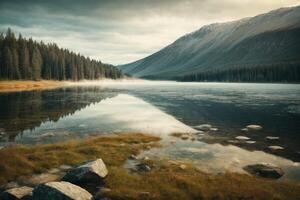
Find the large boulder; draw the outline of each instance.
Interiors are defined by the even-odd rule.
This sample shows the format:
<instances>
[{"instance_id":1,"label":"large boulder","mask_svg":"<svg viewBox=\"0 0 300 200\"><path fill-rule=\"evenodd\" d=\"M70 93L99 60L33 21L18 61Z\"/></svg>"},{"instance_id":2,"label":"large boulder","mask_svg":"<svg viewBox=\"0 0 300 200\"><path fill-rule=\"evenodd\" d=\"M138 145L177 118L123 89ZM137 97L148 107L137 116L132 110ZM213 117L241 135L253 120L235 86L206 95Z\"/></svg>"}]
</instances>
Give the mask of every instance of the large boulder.
<instances>
[{"instance_id":1,"label":"large boulder","mask_svg":"<svg viewBox=\"0 0 300 200\"><path fill-rule=\"evenodd\" d=\"M257 164L245 166L244 169L245 170L251 174L261 177L268 178L277 179L284 175L284 171L279 167L271 164L267 164L261 163L263 164Z\"/></svg>"},{"instance_id":2,"label":"large boulder","mask_svg":"<svg viewBox=\"0 0 300 200\"><path fill-rule=\"evenodd\" d=\"M22 187L14 188L4 191L1 195L1 200L31 200L32 198L32 194L33 188L28 187L24 186Z\"/></svg>"},{"instance_id":3,"label":"large boulder","mask_svg":"<svg viewBox=\"0 0 300 200\"><path fill-rule=\"evenodd\" d=\"M102 183L104 178L107 176L108 172L106 166L102 160L103 159L97 159L97 160L89 162L74 168L68 171L66 175L62 178L63 181L67 181L78 185L84 185L87 183Z\"/></svg>"},{"instance_id":4,"label":"large boulder","mask_svg":"<svg viewBox=\"0 0 300 200\"><path fill-rule=\"evenodd\" d=\"M51 182L43 184L41 184L35 187L33 191L33 200L42 200L40 199L47 200L92 200L93 198L91 194L89 192L82 188L78 186L68 182L62 182Z\"/></svg>"}]
</instances>

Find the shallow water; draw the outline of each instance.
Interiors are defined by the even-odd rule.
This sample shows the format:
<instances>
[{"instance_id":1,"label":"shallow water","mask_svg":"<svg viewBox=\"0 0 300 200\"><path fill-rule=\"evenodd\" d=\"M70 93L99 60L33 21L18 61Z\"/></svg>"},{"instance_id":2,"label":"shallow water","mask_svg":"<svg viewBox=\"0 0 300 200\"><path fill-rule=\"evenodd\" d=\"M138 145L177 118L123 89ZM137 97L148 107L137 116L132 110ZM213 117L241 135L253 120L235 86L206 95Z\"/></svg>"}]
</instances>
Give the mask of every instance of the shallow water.
<instances>
[{"instance_id":1,"label":"shallow water","mask_svg":"<svg viewBox=\"0 0 300 200\"><path fill-rule=\"evenodd\" d=\"M294 161L300 161L300 136L299 132L300 124L300 85L279 84L189 83L163 82L141 82L135 83L121 82L119 83L92 83L80 84L70 87L53 90L10 93L0 93L1 111L0 119L1 145L4 146L19 143L49 143L74 138L81 138L90 135L124 132L140 132L157 134L164 138L165 147L161 149L155 149L144 153L150 156L168 157L191 161L204 170L211 172L218 172L229 170L243 172L241 168L246 165L261 162L269 162L281 166L287 173L283 178L300 180L300 171L299 164ZM192 127L204 123L217 127L219 131L211 131L205 134L217 139L196 141L184 140L169 137L168 134L176 132L196 132ZM235 136L246 136L256 143L250 144L242 142L232 145L226 141L235 140ZM261 131L242 132L242 128L250 124L258 124L264 126ZM283 150L272 151L267 147L271 145L283 146ZM270 140L265 138L269 136L277 136L279 140ZM169 143L173 139L177 142Z\"/></svg>"}]
</instances>

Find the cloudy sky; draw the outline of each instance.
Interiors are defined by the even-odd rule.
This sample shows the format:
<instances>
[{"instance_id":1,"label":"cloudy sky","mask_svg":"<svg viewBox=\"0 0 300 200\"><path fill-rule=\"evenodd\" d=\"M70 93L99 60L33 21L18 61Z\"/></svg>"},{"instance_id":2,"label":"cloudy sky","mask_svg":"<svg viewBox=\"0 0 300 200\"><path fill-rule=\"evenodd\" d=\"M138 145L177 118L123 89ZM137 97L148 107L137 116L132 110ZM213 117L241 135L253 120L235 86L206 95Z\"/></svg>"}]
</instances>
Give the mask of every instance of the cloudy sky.
<instances>
[{"instance_id":1,"label":"cloudy sky","mask_svg":"<svg viewBox=\"0 0 300 200\"><path fill-rule=\"evenodd\" d=\"M21 32L24 36L47 42L55 42L60 46L104 62L115 64L122 64L137 60L151 54L172 42L179 37L200 28L203 25L215 22L223 22L242 18L252 16L282 7L300 5L300 0L0 0L0 29L3 30L10 26L17 33Z\"/></svg>"}]
</instances>

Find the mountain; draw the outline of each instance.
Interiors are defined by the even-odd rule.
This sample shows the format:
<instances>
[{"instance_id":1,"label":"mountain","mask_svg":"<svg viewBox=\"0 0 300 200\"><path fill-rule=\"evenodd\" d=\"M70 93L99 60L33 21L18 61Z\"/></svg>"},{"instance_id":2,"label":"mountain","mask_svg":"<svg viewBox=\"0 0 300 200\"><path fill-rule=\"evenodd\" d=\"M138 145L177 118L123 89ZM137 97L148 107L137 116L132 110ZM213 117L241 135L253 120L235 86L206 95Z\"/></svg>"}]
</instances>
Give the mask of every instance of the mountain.
<instances>
[{"instance_id":1,"label":"mountain","mask_svg":"<svg viewBox=\"0 0 300 200\"><path fill-rule=\"evenodd\" d=\"M253 17L225 23L217 23L204 26L198 30L182 37L161 50L147 57L132 63L118 66L125 73L138 77L157 79L177 79L200 80L204 79L213 80L230 80L229 75L233 73L242 77L249 74L252 69L260 73L259 77L253 78L247 78L251 81L267 79L276 81L274 77L281 76L283 70L290 68L290 72L284 72L298 77L292 77L292 79L300 79L300 73L299 69L300 63L300 6L295 7L283 8ZM271 74L272 72L272 77L264 77L264 73ZM280 80L289 80L285 77L281 77ZM221 78L225 74L228 78Z\"/></svg>"}]
</instances>

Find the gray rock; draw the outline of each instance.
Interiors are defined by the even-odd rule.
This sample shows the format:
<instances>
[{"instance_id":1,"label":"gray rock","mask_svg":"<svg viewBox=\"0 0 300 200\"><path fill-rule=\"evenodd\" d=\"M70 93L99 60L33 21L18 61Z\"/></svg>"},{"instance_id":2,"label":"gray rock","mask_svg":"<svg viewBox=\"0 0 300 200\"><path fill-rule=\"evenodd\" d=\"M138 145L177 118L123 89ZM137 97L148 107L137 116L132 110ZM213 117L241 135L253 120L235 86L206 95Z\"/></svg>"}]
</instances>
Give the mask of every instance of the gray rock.
<instances>
[{"instance_id":1,"label":"gray rock","mask_svg":"<svg viewBox=\"0 0 300 200\"><path fill-rule=\"evenodd\" d=\"M63 181L67 181L75 184L82 185L86 184L87 183L102 183L104 178L107 176L108 172L106 166L102 160L103 159L97 159L97 160L89 162L86 163L70 170L67 173L62 179Z\"/></svg>"},{"instance_id":2,"label":"gray rock","mask_svg":"<svg viewBox=\"0 0 300 200\"><path fill-rule=\"evenodd\" d=\"M33 193L33 200L84 200L92 200L93 198L91 194L89 192L82 188L78 186L68 182L48 182L50 183L41 184L34 188Z\"/></svg>"},{"instance_id":3,"label":"gray rock","mask_svg":"<svg viewBox=\"0 0 300 200\"><path fill-rule=\"evenodd\" d=\"M4 191L1 195L1 200L31 200L32 198L32 194L33 188L28 187L24 186L22 187L14 188Z\"/></svg>"},{"instance_id":4,"label":"gray rock","mask_svg":"<svg viewBox=\"0 0 300 200\"><path fill-rule=\"evenodd\" d=\"M235 138L235 139L240 140L249 140L251 138L244 136L238 136L236 137Z\"/></svg>"},{"instance_id":5,"label":"gray rock","mask_svg":"<svg viewBox=\"0 0 300 200\"><path fill-rule=\"evenodd\" d=\"M284 175L284 171L279 167L271 164L267 164L261 163L263 164L257 164L245 166L243 169L251 174L261 177L268 178L277 179Z\"/></svg>"},{"instance_id":6,"label":"gray rock","mask_svg":"<svg viewBox=\"0 0 300 200\"><path fill-rule=\"evenodd\" d=\"M248 144L255 144L256 142L257 141L249 140L245 142Z\"/></svg>"},{"instance_id":7,"label":"gray rock","mask_svg":"<svg viewBox=\"0 0 300 200\"><path fill-rule=\"evenodd\" d=\"M267 136L266 139L271 140L278 140L279 138L280 137L272 136Z\"/></svg>"},{"instance_id":8,"label":"gray rock","mask_svg":"<svg viewBox=\"0 0 300 200\"><path fill-rule=\"evenodd\" d=\"M278 150L282 150L285 148L280 146L274 145L276 146L269 146L268 148L275 151Z\"/></svg>"},{"instance_id":9,"label":"gray rock","mask_svg":"<svg viewBox=\"0 0 300 200\"><path fill-rule=\"evenodd\" d=\"M259 125L248 125L246 128L249 130L261 130L263 127Z\"/></svg>"}]
</instances>

